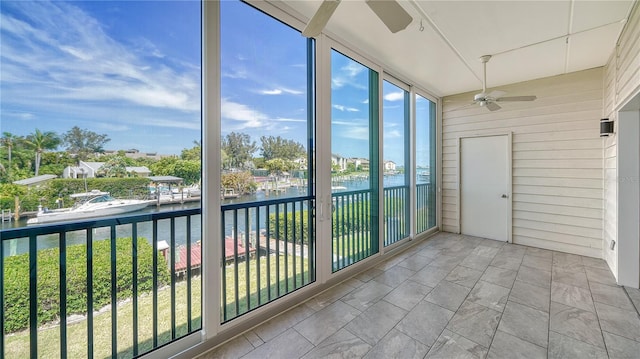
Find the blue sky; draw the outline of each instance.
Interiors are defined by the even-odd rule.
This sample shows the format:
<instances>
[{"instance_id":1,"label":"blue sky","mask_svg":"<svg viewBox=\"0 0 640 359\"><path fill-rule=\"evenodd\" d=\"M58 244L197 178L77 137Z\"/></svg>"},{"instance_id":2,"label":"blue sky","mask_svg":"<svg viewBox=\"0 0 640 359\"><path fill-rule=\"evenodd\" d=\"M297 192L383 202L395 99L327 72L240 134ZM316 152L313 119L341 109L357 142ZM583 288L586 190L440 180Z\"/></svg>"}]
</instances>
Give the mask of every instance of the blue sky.
<instances>
[{"instance_id":1,"label":"blue sky","mask_svg":"<svg viewBox=\"0 0 640 359\"><path fill-rule=\"evenodd\" d=\"M200 138L200 3L195 1L179 2L154 1L150 2L55 2L3 1L1 9L1 99L0 131L26 136L37 128L43 131L65 132L74 126L109 135L111 140L105 147L109 149L136 148L144 152L177 153Z\"/></svg>"},{"instance_id":2,"label":"blue sky","mask_svg":"<svg viewBox=\"0 0 640 359\"><path fill-rule=\"evenodd\" d=\"M111 138L105 149L123 149L136 148L144 152L176 154L200 138L201 50L200 1L87 1L57 2L3 1L1 8L0 88L1 92L0 131L26 136L36 129L63 133L75 126L106 134ZM261 135L281 136L307 145L307 74L306 39L297 31L238 1L221 1L221 128L223 136L232 131L248 133L257 144ZM332 152L348 157L368 157L368 69L335 51L332 57ZM402 90L386 82L383 88L385 158L403 164Z\"/></svg>"}]
</instances>

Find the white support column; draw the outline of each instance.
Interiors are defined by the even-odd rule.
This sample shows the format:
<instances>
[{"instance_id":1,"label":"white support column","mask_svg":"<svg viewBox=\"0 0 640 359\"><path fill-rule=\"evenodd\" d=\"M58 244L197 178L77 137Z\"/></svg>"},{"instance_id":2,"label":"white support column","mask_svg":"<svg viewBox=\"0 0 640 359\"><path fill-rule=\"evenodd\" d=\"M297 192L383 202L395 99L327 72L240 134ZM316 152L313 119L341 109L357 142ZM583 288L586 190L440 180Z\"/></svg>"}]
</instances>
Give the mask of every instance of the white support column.
<instances>
[{"instance_id":1,"label":"white support column","mask_svg":"<svg viewBox=\"0 0 640 359\"><path fill-rule=\"evenodd\" d=\"M220 192L220 138L221 134L220 62L220 4L216 1L203 1L203 69L202 73L203 79L203 122L202 126L203 140L203 151L202 176L203 180L202 227L203 248L202 255L202 305L203 340L211 339L218 333L220 326L220 307L221 289L219 284L221 276L221 247L216 244L220 242L220 209L221 203Z\"/></svg>"},{"instance_id":2,"label":"white support column","mask_svg":"<svg viewBox=\"0 0 640 359\"><path fill-rule=\"evenodd\" d=\"M617 249L618 261L618 284L635 288L639 288L640 284L640 149L640 110L638 105L639 101L635 101L636 105L632 109L624 108L619 112L616 132L618 153L618 197L617 202L618 228L617 232L618 238Z\"/></svg>"}]
</instances>

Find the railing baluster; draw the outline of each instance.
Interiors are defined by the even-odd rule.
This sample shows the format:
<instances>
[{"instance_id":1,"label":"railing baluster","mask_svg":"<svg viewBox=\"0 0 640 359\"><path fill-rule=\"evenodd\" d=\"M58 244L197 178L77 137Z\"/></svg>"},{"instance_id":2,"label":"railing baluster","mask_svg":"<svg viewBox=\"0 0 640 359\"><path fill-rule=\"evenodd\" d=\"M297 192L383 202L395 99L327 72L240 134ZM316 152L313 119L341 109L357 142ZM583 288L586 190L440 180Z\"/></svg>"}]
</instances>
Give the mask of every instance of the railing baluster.
<instances>
[{"instance_id":1,"label":"railing baluster","mask_svg":"<svg viewBox=\"0 0 640 359\"><path fill-rule=\"evenodd\" d=\"M347 255L346 248L346 244L345 235L348 235L347 229L347 225L345 221L345 213L346 207L344 201L345 203L345 196L343 196L342 199L342 204L340 208L341 216L341 222L342 234L340 238L342 250L342 267L345 267L346 253Z\"/></svg>"},{"instance_id":2,"label":"railing baluster","mask_svg":"<svg viewBox=\"0 0 640 359\"><path fill-rule=\"evenodd\" d=\"M59 235L59 270L60 292L60 358L65 359L67 356L67 280L66 273L67 269L66 254L66 232L62 231Z\"/></svg>"},{"instance_id":3,"label":"railing baluster","mask_svg":"<svg viewBox=\"0 0 640 359\"><path fill-rule=\"evenodd\" d=\"M170 219L170 261L170 271L171 307L170 320L171 318L171 338L173 341L176 337L176 298L175 267L177 251L175 240L175 217Z\"/></svg>"},{"instance_id":4,"label":"railing baluster","mask_svg":"<svg viewBox=\"0 0 640 359\"><path fill-rule=\"evenodd\" d=\"M5 348L5 340L4 326L5 328L4 319L4 305L5 301L4 296L4 283L5 279L4 272L4 244L0 238L0 357L4 358ZM17 239L13 239L14 241Z\"/></svg>"},{"instance_id":5,"label":"railing baluster","mask_svg":"<svg viewBox=\"0 0 640 359\"><path fill-rule=\"evenodd\" d=\"M29 237L29 253L30 287L30 355L33 359L38 357L37 351L38 351L37 343L38 321L38 308L37 285L37 238L35 234L31 234Z\"/></svg>"},{"instance_id":6,"label":"railing baluster","mask_svg":"<svg viewBox=\"0 0 640 359\"><path fill-rule=\"evenodd\" d=\"M297 253L296 244L296 238L297 234L296 227L296 203L295 200L292 204L293 208L292 209L292 232L293 236L292 241L292 249L293 253L292 258L292 265L293 269L292 273L293 281L293 288L296 289L297 287L297 278L296 257Z\"/></svg>"},{"instance_id":7,"label":"railing baluster","mask_svg":"<svg viewBox=\"0 0 640 359\"><path fill-rule=\"evenodd\" d=\"M244 246L245 250L245 254L244 258L245 262L245 290L247 310L251 309L250 272L250 240L249 242L250 237L249 214L249 208L247 207L244 212L245 222L245 241Z\"/></svg>"},{"instance_id":8,"label":"railing baluster","mask_svg":"<svg viewBox=\"0 0 640 359\"><path fill-rule=\"evenodd\" d=\"M267 272L267 299L270 303L271 299L271 291L272 293L271 286L272 288L271 281L271 253L270 240L271 236L270 227L270 205L267 205L265 214L266 218L266 236L267 258L267 262L266 266Z\"/></svg>"},{"instance_id":9,"label":"railing baluster","mask_svg":"<svg viewBox=\"0 0 640 359\"><path fill-rule=\"evenodd\" d=\"M186 274L187 288L187 333L190 333L192 330L192 299L191 276L192 271L191 264L192 266L191 259L192 255L191 242L191 216L186 216L186 266L187 270ZM199 261L202 262L202 260Z\"/></svg>"},{"instance_id":10,"label":"railing baluster","mask_svg":"<svg viewBox=\"0 0 640 359\"><path fill-rule=\"evenodd\" d=\"M110 231L111 269L111 337L111 352L113 358L117 357L118 348L117 347L117 281L116 260L117 256L116 247L116 226L111 224Z\"/></svg>"},{"instance_id":11,"label":"railing baluster","mask_svg":"<svg viewBox=\"0 0 640 359\"><path fill-rule=\"evenodd\" d=\"M258 306L262 305L261 273L260 254L260 244L261 240L260 231L261 231L260 226L260 208L258 205L255 210L255 216L256 222L255 221L256 232L256 245L254 249L257 251L255 256L256 262L257 281L256 285L257 289L257 296Z\"/></svg>"},{"instance_id":12,"label":"railing baluster","mask_svg":"<svg viewBox=\"0 0 640 359\"><path fill-rule=\"evenodd\" d=\"M132 290L133 300L133 346L133 355L136 356L139 354L138 341L138 249L137 240L138 242L137 233L137 223L132 223L132 264L133 286Z\"/></svg>"},{"instance_id":13,"label":"railing baluster","mask_svg":"<svg viewBox=\"0 0 640 359\"><path fill-rule=\"evenodd\" d=\"M222 301L222 320L226 322L228 318L227 307L227 285L226 262L226 226L225 222L227 212L223 210L221 218L221 246L222 248L221 253L222 257L221 266L221 273L222 277L221 281Z\"/></svg>"},{"instance_id":14,"label":"railing baluster","mask_svg":"<svg viewBox=\"0 0 640 359\"><path fill-rule=\"evenodd\" d=\"M363 193L358 193L358 211L357 220L358 232L357 232L359 247L359 253L363 253L365 249L365 243L364 238L365 234L364 232L366 229L363 224L364 222L364 215L365 197Z\"/></svg>"},{"instance_id":15,"label":"railing baluster","mask_svg":"<svg viewBox=\"0 0 640 359\"><path fill-rule=\"evenodd\" d=\"M357 230L354 224L353 219L355 212L355 208L356 204L355 199L355 194L352 194L349 196L350 200L349 212L348 214L350 217L351 229L349 237L350 255L353 259L357 254L356 242L356 238L355 238Z\"/></svg>"},{"instance_id":16,"label":"railing baluster","mask_svg":"<svg viewBox=\"0 0 640 359\"><path fill-rule=\"evenodd\" d=\"M157 244L158 236L158 221L156 218L153 222L152 235L152 246L153 250L152 257L152 283L153 287L152 296L152 322L153 340L153 344L154 348L158 346L158 272L157 274L158 266L158 242Z\"/></svg>"},{"instance_id":17,"label":"railing baluster","mask_svg":"<svg viewBox=\"0 0 640 359\"><path fill-rule=\"evenodd\" d=\"M275 241L276 247L276 298L280 296L280 249L279 251L280 233L279 229L280 227L280 204L277 204L275 210L276 211L275 216L276 220L275 223L276 243Z\"/></svg>"},{"instance_id":18,"label":"railing baluster","mask_svg":"<svg viewBox=\"0 0 640 359\"><path fill-rule=\"evenodd\" d=\"M233 231L234 261L234 284L235 306L235 316L239 315L239 288L238 257L238 214L237 209L233 211L233 227L235 230Z\"/></svg>"},{"instance_id":19,"label":"railing baluster","mask_svg":"<svg viewBox=\"0 0 640 359\"><path fill-rule=\"evenodd\" d=\"M289 292L289 273L288 268L289 256L288 249L290 244L289 240L288 225L288 203L285 203L284 206L284 246L284 269L285 289L285 293Z\"/></svg>"},{"instance_id":20,"label":"railing baluster","mask_svg":"<svg viewBox=\"0 0 640 359\"><path fill-rule=\"evenodd\" d=\"M93 350L94 345L93 328L93 233L91 228L86 228L86 241L87 281L87 358L92 359L94 355Z\"/></svg>"}]
</instances>

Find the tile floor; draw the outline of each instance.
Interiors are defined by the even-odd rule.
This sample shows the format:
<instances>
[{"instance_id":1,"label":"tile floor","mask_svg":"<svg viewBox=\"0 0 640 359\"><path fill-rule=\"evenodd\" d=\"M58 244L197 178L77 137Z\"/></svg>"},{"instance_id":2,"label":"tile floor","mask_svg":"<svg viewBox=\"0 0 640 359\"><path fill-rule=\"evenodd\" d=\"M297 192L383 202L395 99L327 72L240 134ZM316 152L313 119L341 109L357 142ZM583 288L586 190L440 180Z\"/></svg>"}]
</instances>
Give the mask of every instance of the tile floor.
<instances>
[{"instance_id":1,"label":"tile floor","mask_svg":"<svg viewBox=\"0 0 640 359\"><path fill-rule=\"evenodd\" d=\"M202 356L207 358L536 358L640 358L640 291L616 286L614 278L603 260L453 234L441 233L432 238L347 281L342 283Z\"/></svg>"}]
</instances>

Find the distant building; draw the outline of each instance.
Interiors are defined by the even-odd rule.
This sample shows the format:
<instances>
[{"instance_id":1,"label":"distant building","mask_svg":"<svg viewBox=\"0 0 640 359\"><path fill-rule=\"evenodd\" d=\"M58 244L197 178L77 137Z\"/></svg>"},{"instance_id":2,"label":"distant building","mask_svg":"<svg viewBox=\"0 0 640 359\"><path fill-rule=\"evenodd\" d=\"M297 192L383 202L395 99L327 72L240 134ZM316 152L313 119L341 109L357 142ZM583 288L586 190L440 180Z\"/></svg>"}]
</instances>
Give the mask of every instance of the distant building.
<instances>
[{"instance_id":1,"label":"distant building","mask_svg":"<svg viewBox=\"0 0 640 359\"><path fill-rule=\"evenodd\" d=\"M173 157L174 155L159 154L156 152L141 152L136 149L123 150L125 157L135 159L146 158L155 160L159 160L165 157ZM112 155L117 154L122 151L116 150L106 150L99 154L104 155Z\"/></svg>"},{"instance_id":2,"label":"distant building","mask_svg":"<svg viewBox=\"0 0 640 359\"><path fill-rule=\"evenodd\" d=\"M29 187L37 187L46 182L57 177L56 175L47 174L25 179L12 182L17 185L23 185Z\"/></svg>"},{"instance_id":3,"label":"distant building","mask_svg":"<svg viewBox=\"0 0 640 359\"><path fill-rule=\"evenodd\" d=\"M341 156L337 154L332 154L331 159L332 165L338 165L340 169L340 171L342 171L346 170L347 166L347 158Z\"/></svg>"},{"instance_id":4,"label":"distant building","mask_svg":"<svg viewBox=\"0 0 640 359\"><path fill-rule=\"evenodd\" d=\"M368 171L370 166L369 165L369 161L368 159L360 158L353 158L349 160L353 163L354 163L356 170L363 171Z\"/></svg>"},{"instance_id":5,"label":"distant building","mask_svg":"<svg viewBox=\"0 0 640 359\"><path fill-rule=\"evenodd\" d=\"M106 162L91 162L79 161L78 166L70 166L66 167L63 171L62 178L96 178L100 169ZM126 169L127 173L132 174L138 177L147 177L151 175L151 171L145 166L127 166Z\"/></svg>"},{"instance_id":6,"label":"distant building","mask_svg":"<svg viewBox=\"0 0 640 359\"><path fill-rule=\"evenodd\" d=\"M395 172L396 170L396 163L392 161L384 161L383 166L384 172Z\"/></svg>"}]
</instances>

